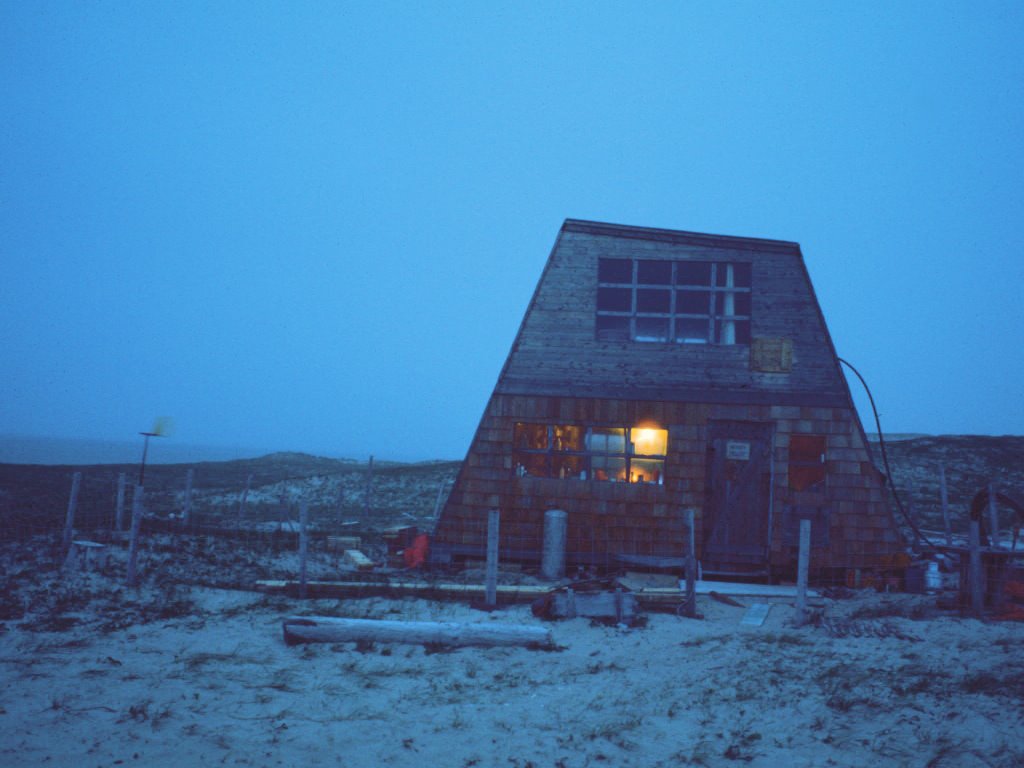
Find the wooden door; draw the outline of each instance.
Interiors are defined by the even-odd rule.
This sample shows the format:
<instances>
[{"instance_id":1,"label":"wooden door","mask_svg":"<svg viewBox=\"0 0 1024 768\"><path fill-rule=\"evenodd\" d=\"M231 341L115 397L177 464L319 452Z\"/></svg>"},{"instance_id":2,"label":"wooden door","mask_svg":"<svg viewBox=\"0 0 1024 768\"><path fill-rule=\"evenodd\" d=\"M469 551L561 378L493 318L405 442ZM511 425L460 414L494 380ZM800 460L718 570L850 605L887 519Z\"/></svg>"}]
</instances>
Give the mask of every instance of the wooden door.
<instances>
[{"instance_id":1,"label":"wooden door","mask_svg":"<svg viewBox=\"0 0 1024 768\"><path fill-rule=\"evenodd\" d=\"M708 428L708 453L706 469L706 502L703 535L702 568L706 573L767 574L770 538L772 479L771 452L773 425L757 422L711 421Z\"/></svg>"}]
</instances>

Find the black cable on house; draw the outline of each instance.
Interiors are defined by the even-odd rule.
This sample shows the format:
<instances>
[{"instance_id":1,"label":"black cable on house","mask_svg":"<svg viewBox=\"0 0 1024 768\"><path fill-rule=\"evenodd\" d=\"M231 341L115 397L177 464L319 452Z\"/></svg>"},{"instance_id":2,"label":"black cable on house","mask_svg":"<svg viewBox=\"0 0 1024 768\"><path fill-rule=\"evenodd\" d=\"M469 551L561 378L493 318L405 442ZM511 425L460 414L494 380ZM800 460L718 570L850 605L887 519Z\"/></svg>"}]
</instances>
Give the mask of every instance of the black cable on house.
<instances>
[{"instance_id":1,"label":"black cable on house","mask_svg":"<svg viewBox=\"0 0 1024 768\"><path fill-rule=\"evenodd\" d=\"M906 511L892 479L892 473L889 465L883 431L881 427L879 415L871 392L865 379L853 365L844 359L837 356L838 360L849 368L859 379L869 399L876 425L883 462L885 469L887 481L902 517L914 533L918 540L923 542L934 550L935 546L922 532Z\"/></svg>"}]
</instances>

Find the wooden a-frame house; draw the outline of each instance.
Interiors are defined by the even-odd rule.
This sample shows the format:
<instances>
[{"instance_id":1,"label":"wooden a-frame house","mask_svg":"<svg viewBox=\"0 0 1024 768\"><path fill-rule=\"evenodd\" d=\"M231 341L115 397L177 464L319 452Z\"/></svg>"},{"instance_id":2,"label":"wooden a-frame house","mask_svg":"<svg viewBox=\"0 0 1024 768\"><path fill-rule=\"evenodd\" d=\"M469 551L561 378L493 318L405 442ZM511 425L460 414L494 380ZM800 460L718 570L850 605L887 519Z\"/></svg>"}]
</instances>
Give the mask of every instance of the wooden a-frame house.
<instances>
[{"instance_id":1,"label":"wooden a-frame house","mask_svg":"<svg viewBox=\"0 0 1024 768\"><path fill-rule=\"evenodd\" d=\"M502 560L540 560L545 510L558 509L567 512L566 561L579 564L659 563L688 553L687 511L693 510L695 551L705 574L775 576L794 570L800 518L812 520L812 568L819 573L888 567L904 545L888 506L883 475L876 469L797 243L567 220L561 229L431 541L434 562L484 557L488 509L501 510L500 549Z\"/></svg>"}]
</instances>

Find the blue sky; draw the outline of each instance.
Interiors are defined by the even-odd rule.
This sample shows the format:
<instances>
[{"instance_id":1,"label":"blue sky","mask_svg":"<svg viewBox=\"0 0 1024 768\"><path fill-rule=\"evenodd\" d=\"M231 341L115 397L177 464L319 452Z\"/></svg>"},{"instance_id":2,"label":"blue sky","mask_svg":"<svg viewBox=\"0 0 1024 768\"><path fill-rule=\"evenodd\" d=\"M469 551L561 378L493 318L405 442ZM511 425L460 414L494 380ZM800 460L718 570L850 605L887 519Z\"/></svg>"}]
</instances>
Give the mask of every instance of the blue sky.
<instances>
[{"instance_id":1,"label":"blue sky","mask_svg":"<svg viewBox=\"0 0 1024 768\"><path fill-rule=\"evenodd\" d=\"M128 440L162 414L175 419L174 440L395 458L459 458L464 454L562 220L567 217L799 241L839 353L856 364L872 386L887 430L939 433L1024 433L1024 301L1024 7L1018 3L511 3L1 3L0 10L0 433Z\"/></svg>"}]
</instances>

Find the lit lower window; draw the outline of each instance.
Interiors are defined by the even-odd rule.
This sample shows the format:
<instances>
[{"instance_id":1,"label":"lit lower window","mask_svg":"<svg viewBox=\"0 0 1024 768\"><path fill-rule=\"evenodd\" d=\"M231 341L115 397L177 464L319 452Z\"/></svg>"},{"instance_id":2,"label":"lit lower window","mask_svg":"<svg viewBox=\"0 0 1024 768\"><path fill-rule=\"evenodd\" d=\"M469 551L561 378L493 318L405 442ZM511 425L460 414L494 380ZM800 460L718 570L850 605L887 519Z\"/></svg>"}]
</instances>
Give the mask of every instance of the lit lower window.
<instances>
[{"instance_id":1,"label":"lit lower window","mask_svg":"<svg viewBox=\"0 0 1024 768\"><path fill-rule=\"evenodd\" d=\"M513 456L516 474L522 476L586 479L615 482L646 483L663 484L665 459L667 452L667 430L647 427L588 427L531 423L517 423L515 427Z\"/></svg>"}]
</instances>

